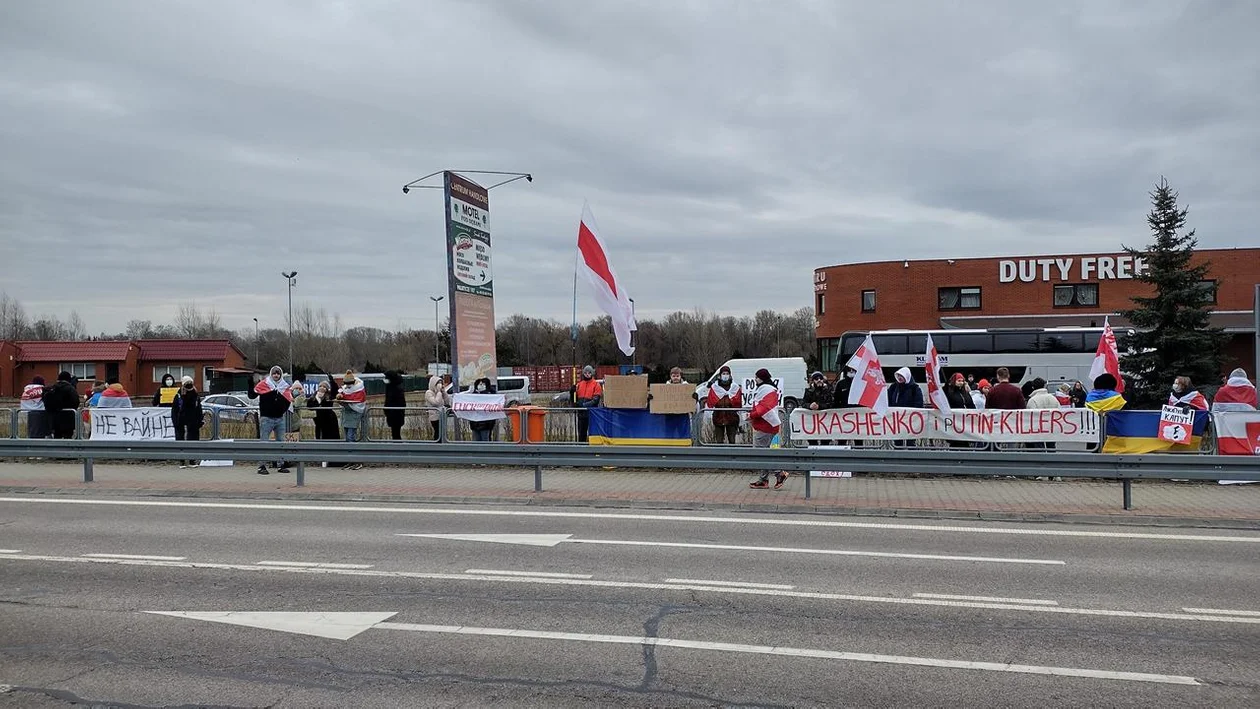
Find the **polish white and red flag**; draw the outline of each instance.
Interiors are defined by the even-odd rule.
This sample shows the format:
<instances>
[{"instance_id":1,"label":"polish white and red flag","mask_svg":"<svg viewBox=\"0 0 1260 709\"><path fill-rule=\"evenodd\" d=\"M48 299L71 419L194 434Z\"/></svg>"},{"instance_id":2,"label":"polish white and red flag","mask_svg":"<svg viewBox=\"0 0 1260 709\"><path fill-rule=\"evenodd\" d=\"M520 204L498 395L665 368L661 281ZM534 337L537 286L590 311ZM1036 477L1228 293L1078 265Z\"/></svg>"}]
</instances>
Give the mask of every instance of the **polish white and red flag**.
<instances>
[{"instance_id":1,"label":"polish white and red flag","mask_svg":"<svg viewBox=\"0 0 1260 709\"><path fill-rule=\"evenodd\" d=\"M888 397L887 386L872 338L868 333L865 340L846 365L855 370L854 379L850 390L848 404L872 409L882 416L888 411Z\"/></svg>"},{"instance_id":2,"label":"polish white and red flag","mask_svg":"<svg viewBox=\"0 0 1260 709\"><path fill-rule=\"evenodd\" d=\"M942 387L939 368L940 362L937 350L930 334L928 334L926 343L925 364L926 377L929 399L932 405L945 416L950 416L952 412L948 399Z\"/></svg>"},{"instance_id":3,"label":"polish white and red flag","mask_svg":"<svg viewBox=\"0 0 1260 709\"><path fill-rule=\"evenodd\" d=\"M1124 381L1120 371L1117 341L1109 322L1109 318L1104 319L1104 331L1097 348L1095 357L1091 366L1090 375L1091 382L1098 377L1105 373L1113 374L1117 382L1116 393L1124 393Z\"/></svg>"},{"instance_id":4,"label":"polish white and red flag","mask_svg":"<svg viewBox=\"0 0 1260 709\"><path fill-rule=\"evenodd\" d=\"M623 282L619 280L610 260L607 248L599 235L599 231L589 206L585 202L578 232L578 248L577 273L587 284L600 308L610 316L619 348L625 355L631 355L636 350L631 344L631 333L637 329L632 306Z\"/></svg>"}]
</instances>

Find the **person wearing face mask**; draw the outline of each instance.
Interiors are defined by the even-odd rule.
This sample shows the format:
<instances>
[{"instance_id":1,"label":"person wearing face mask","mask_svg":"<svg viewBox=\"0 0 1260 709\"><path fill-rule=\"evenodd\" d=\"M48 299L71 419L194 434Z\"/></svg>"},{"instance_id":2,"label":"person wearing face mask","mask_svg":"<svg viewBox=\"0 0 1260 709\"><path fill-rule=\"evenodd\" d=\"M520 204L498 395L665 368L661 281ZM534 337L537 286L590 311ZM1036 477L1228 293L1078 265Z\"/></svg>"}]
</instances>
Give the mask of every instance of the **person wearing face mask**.
<instances>
[{"instance_id":1,"label":"person wearing face mask","mask_svg":"<svg viewBox=\"0 0 1260 709\"><path fill-rule=\"evenodd\" d=\"M328 381L321 381L318 385L315 393L307 399L306 407L314 411L314 417L315 439L320 440L339 440L341 436L341 431L336 412L336 405L334 401L338 390L336 383L331 377ZM336 463L334 467L340 467L344 464ZM329 467L325 461L321 466Z\"/></svg>"},{"instance_id":2,"label":"person wearing face mask","mask_svg":"<svg viewBox=\"0 0 1260 709\"><path fill-rule=\"evenodd\" d=\"M154 393L151 403L151 407L162 407L169 408L173 407L176 398L180 392L180 388L176 383L175 378L168 373L163 376L161 387Z\"/></svg>"},{"instance_id":3,"label":"person wearing face mask","mask_svg":"<svg viewBox=\"0 0 1260 709\"><path fill-rule=\"evenodd\" d=\"M200 440L200 429L204 422L203 410L200 395L191 376L183 376L179 392L172 402L171 415L175 428L176 440L195 441ZM198 462L191 460L181 462L181 467L195 467Z\"/></svg>"},{"instance_id":4,"label":"person wearing face mask","mask_svg":"<svg viewBox=\"0 0 1260 709\"><path fill-rule=\"evenodd\" d=\"M853 382L853 378L856 372L853 368L846 366L841 372L838 377L833 392L832 402L833 408L850 408L854 406L849 403L849 397Z\"/></svg>"},{"instance_id":5,"label":"person wearing face mask","mask_svg":"<svg viewBox=\"0 0 1260 709\"><path fill-rule=\"evenodd\" d=\"M588 365L583 368L580 381L570 389L570 393L574 404L581 410L577 414L577 434L578 442L588 442L589 416L587 409L598 407L602 400L602 386L595 378L595 371L592 366Z\"/></svg>"},{"instance_id":6,"label":"person wearing face mask","mask_svg":"<svg viewBox=\"0 0 1260 709\"><path fill-rule=\"evenodd\" d=\"M493 435L497 422L496 418L482 421L472 420L467 423L473 434L473 440L479 442L489 442L493 439ZM476 394L492 394L497 393L497 389L489 378L484 377L475 380L471 391Z\"/></svg>"},{"instance_id":7,"label":"person wearing face mask","mask_svg":"<svg viewBox=\"0 0 1260 709\"><path fill-rule=\"evenodd\" d=\"M286 415L293 404L293 391L289 383L284 380L282 367L272 366L268 376L254 385L248 392L249 399L259 399L259 438L264 441L272 439L283 444L286 431ZM260 476L270 474L265 462L261 462L257 472ZM290 473L286 462L278 462L278 473Z\"/></svg>"},{"instance_id":8,"label":"person wearing face mask","mask_svg":"<svg viewBox=\"0 0 1260 709\"><path fill-rule=\"evenodd\" d=\"M1169 406L1177 406L1185 410L1207 411L1209 407L1207 399L1195 389L1190 378L1186 376L1178 376L1174 381L1168 402Z\"/></svg>"},{"instance_id":9,"label":"person wearing face mask","mask_svg":"<svg viewBox=\"0 0 1260 709\"><path fill-rule=\"evenodd\" d=\"M710 385L706 401L707 408L713 410L712 417L715 430L715 443L735 444L739 434L740 424L740 413L729 410L742 408L743 397L741 387L733 379L730 367L723 365L719 371L717 379Z\"/></svg>"},{"instance_id":10,"label":"person wearing face mask","mask_svg":"<svg viewBox=\"0 0 1260 709\"><path fill-rule=\"evenodd\" d=\"M833 393L822 371L814 371L810 376L810 387L804 392L803 403L810 411L817 411L832 408L834 402Z\"/></svg>"}]
</instances>

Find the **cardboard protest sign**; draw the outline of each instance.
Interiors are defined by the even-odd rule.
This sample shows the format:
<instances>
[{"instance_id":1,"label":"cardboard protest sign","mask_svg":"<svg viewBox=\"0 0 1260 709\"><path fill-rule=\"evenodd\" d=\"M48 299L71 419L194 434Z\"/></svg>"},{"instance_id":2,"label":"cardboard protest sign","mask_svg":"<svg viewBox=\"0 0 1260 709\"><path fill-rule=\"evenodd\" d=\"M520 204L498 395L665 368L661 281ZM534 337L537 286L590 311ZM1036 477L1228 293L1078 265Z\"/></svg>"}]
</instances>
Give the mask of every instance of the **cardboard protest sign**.
<instances>
[{"instance_id":1,"label":"cardboard protest sign","mask_svg":"<svg viewBox=\"0 0 1260 709\"><path fill-rule=\"evenodd\" d=\"M1180 445L1188 444L1192 436L1195 414L1193 410L1184 410L1180 407L1164 405L1162 409L1158 429L1158 439Z\"/></svg>"},{"instance_id":2,"label":"cardboard protest sign","mask_svg":"<svg viewBox=\"0 0 1260 709\"><path fill-rule=\"evenodd\" d=\"M624 409L648 409L648 400L649 388L648 377L640 375L611 375L604 378L603 389L603 406L607 408Z\"/></svg>"},{"instance_id":3,"label":"cardboard protest sign","mask_svg":"<svg viewBox=\"0 0 1260 709\"><path fill-rule=\"evenodd\" d=\"M696 411L695 386L690 384L674 384L665 383L651 385L651 399L649 409L650 413L657 414L689 414Z\"/></svg>"}]
</instances>

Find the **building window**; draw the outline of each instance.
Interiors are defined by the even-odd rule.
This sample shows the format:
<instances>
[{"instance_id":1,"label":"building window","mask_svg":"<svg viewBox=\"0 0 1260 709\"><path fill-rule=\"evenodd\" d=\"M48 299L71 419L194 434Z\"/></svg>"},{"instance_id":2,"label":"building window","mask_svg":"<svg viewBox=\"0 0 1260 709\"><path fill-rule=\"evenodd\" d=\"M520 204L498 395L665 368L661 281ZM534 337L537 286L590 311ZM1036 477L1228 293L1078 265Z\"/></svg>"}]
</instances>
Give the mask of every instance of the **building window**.
<instances>
[{"instance_id":1,"label":"building window","mask_svg":"<svg viewBox=\"0 0 1260 709\"><path fill-rule=\"evenodd\" d=\"M819 293L816 297L816 313L819 315L824 315L826 311L826 306L825 293Z\"/></svg>"},{"instance_id":2,"label":"building window","mask_svg":"<svg viewBox=\"0 0 1260 709\"><path fill-rule=\"evenodd\" d=\"M947 287L938 289L938 309L943 310L977 310L981 308L981 287Z\"/></svg>"},{"instance_id":3,"label":"building window","mask_svg":"<svg viewBox=\"0 0 1260 709\"><path fill-rule=\"evenodd\" d=\"M876 308L876 291L872 289L870 290L863 290L861 294L861 306L862 312L875 312Z\"/></svg>"},{"instance_id":4,"label":"building window","mask_svg":"<svg viewBox=\"0 0 1260 709\"><path fill-rule=\"evenodd\" d=\"M1203 280L1198 282L1197 287L1206 293L1206 297L1203 304L1210 305L1217 305L1217 300L1218 282L1215 280Z\"/></svg>"},{"instance_id":5,"label":"building window","mask_svg":"<svg viewBox=\"0 0 1260 709\"><path fill-rule=\"evenodd\" d=\"M69 372L72 377L81 380L94 380L96 376L94 363L61 363L59 366L59 371Z\"/></svg>"},{"instance_id":6,"label":"building window","mask_svg":"<svg viewBox=\"0 0 1260 709\"><path fill-rule=\"evenodd\" d=\"M155 366L153 373L153 382L160 383L166 374L170 374L177 382L181 381L183 376L196 377L195 367L171 366Z\"/></svg>"},{"instance_id":7,"label":"building window","mask_svg":"<svg viewBox=\"0 0 1260 709\"><path fill-rule=\"evenodd\" d=\"M1053 291L1053 307L1096 307L1098 303L1098 292L1099 286L1096 282L1086 284L1077 284L1055 285Z\"/></svg>"}]
</instances>

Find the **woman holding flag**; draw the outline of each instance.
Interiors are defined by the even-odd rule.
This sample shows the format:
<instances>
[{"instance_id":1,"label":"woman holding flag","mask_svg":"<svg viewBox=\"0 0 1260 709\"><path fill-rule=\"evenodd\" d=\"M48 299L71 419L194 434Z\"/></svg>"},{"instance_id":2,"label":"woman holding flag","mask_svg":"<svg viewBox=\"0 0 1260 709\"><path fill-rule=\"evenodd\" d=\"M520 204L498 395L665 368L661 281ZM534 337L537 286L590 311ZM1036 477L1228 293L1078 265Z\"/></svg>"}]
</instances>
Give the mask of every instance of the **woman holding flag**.
<instances>
[{"instance_id":1,"label":"woman holding flag","mask_svg":"<svg viewBox=\"0 0 1260 709\"><path fill-rule=\"evenodd\" d=\"M274 436L275 441L284 443L286 429L286 417L293 402L292 386L283 378L283 369L278 366L272 366L268 376L253 386L248 394L249 398L259 400L259 436L261 440L269 440ZM269 475L266 462L261 462L257 471L258 475ZM278 472L282 474L291 472L283 461L278 464Z\"/></svg>"},{"instance_id":2,"label":"woman holding flag","mask_svg":"<svg viewBox=\"0 0 1260 709\"><path fill-rule=\"evenodd\" d=\"M342 414L341 423L345 436L345 441L350 442L357 441L366 409L366 391L363 381L357 378L352 370L347 370L344 375L342 385L335 398L342 406ZM357 470L363 468L362 464L354 463L346 466L347 470Z\"/></svg>"}]
</instances>

